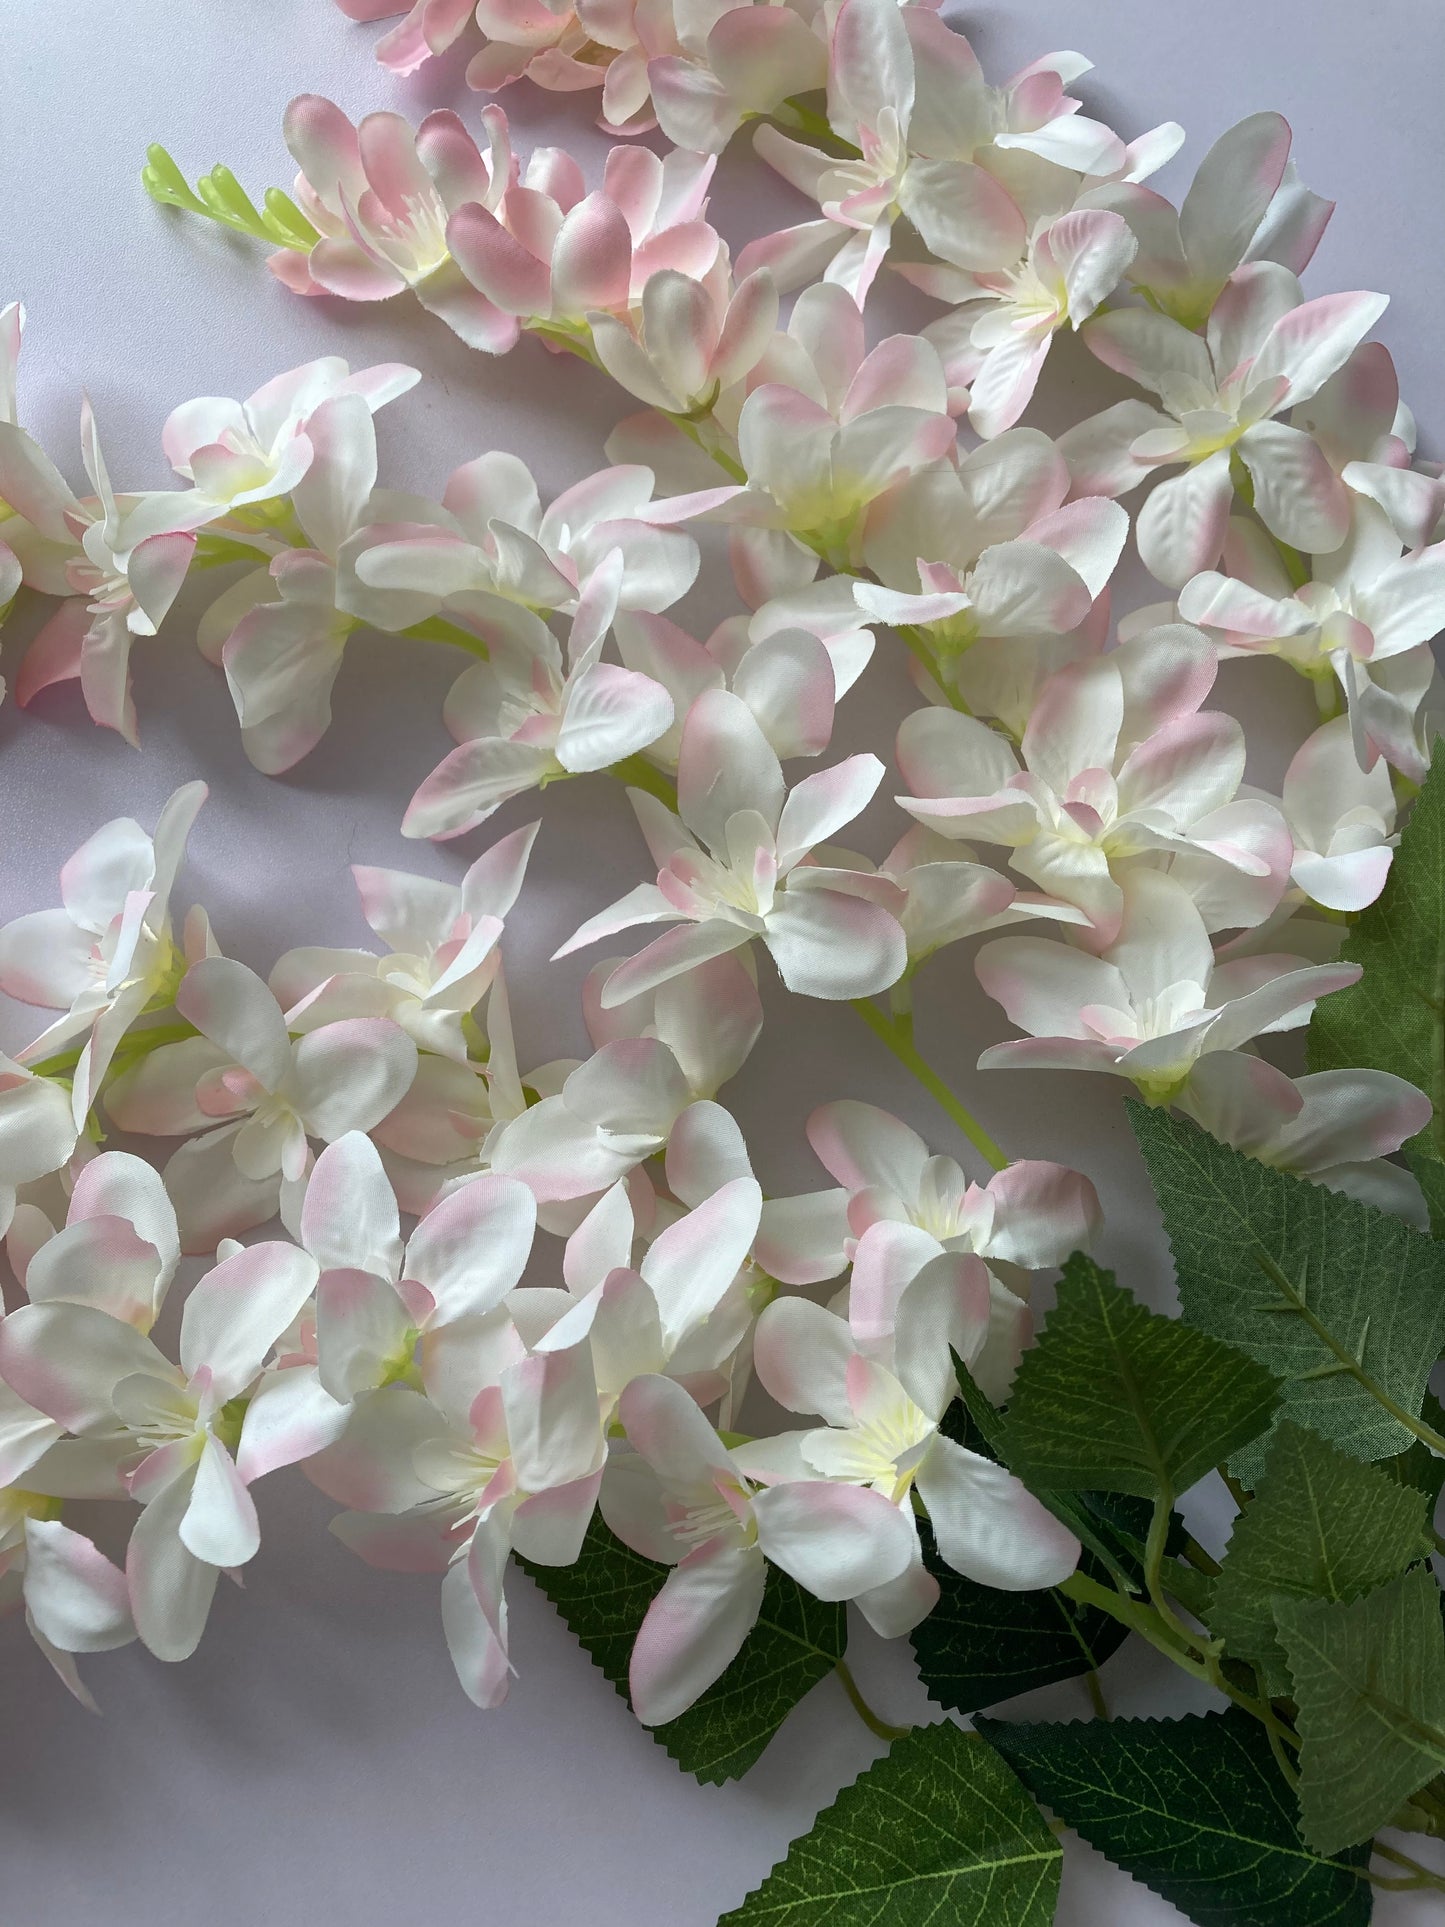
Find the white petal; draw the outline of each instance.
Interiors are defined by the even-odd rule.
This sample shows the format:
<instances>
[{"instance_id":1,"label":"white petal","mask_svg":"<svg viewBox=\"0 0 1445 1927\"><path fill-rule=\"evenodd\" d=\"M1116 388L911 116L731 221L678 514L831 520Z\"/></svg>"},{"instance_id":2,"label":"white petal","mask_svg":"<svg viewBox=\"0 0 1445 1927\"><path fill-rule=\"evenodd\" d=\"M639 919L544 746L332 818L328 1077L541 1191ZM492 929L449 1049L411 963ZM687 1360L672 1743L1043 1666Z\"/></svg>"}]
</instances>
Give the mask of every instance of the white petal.
<instances>
[{"instance_id":1,"label":"white petal","mask_svg":"<svg viewBox=\"0 0 1445 1927\"><path fill-rule=\"evenodd\" d=\"M214 1436L208 1433L196 1470L188 1505L178 1528L181 1544L197 1558L211 1565L228 1569L248 1562L259 1548L259 1526L254 1503L229 1454Z\"/></svg>"},{"instance_id":2,"label":"white petal","mask_svg":"<svg viewBox=\"0 0 1445 1927\"><path fill-rule=\"evenodd\" d=\"M926 1505L941 1557L969 1579L1007 1591L1026 1591L1057 1585L1072 1573L1078 1562L1080 1544L1006 1469L938 1436L917 1473L917 1488Z\"/></svg>"}]
</instances>

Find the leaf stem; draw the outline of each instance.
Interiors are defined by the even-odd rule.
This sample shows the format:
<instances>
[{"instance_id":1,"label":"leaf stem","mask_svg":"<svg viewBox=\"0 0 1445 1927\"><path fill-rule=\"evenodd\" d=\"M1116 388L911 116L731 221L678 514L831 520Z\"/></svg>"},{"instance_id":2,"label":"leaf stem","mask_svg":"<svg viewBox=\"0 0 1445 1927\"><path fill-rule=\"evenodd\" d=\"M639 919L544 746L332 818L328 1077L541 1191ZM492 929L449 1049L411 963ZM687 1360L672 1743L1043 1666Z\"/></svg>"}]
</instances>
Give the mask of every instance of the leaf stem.
<instances>
[{"instance_id":1,"label":"leaf stem","mask_svg":"<svg viewBox=\"0 0 1445 1927\"><path fill-rule=\"evenodd\" d=\"M1000 1147L920 1054L898 1020L883 1011L869 999L855 999L852 1006L872 1031L930 1094L996 1172L1005 1169L1010 1161Z\"/></svg>"},{"instance_id":2,"label":"leaf stem","mask_svg":"<svg viewBox=\"0 0 1445 1927\"><path fill-rule=\"evenodd\" d=\"M1405 1891L1429 1888L1445 1891L1445 1876L1421 1865L1417 1860L1378 1840L1373 1843L1373 1853L1406 1870L1408 1877L1399 1879L1370 1873L1368 1877L1374 1886L1387 1890Z\"/></svg>"},{"instance_id":3,"label":"leaf stem","mask_svg":"<svg viewBox=\"0 0 1445 1927\"><path fill-rule=\"evenodd\" d=\"M1162 1582L1162 1568L1174 1497L1171 1487L1165 1483L1156 1499L1147 1537L1144 1565L1145 1584L1150 1599L1165 1624L1182 1640L1192 1645L1195 1637L1179 1618L1169 1601Z\"/></svg>"},{"instance_id":4,"label":"leaf stem","mask_svg":"<svg viewBox=\"0 0 1445 1927\"><path fill-rule=\"evenodd\" d=\"M863 1722L875 1736L889 1743L901 1739L914 1729L907 1726L895 1726L883 1721L864 1698L845 1659L837 1662L835 1670L854 1709Z\"/></svg>"},{"instance_id":5,"label":"leaf stem","mask_svg":"<svg viewBox=\"0 0 1445 1927\"><path fill-rule=\"evenodd\" d=\"M1104 1694L1097 1670L1091 1669L1084 1675L1084 1684L1096 1717L1104 1721L1110 1721L1112 1716Z\"/></svg>"}]
</instances>

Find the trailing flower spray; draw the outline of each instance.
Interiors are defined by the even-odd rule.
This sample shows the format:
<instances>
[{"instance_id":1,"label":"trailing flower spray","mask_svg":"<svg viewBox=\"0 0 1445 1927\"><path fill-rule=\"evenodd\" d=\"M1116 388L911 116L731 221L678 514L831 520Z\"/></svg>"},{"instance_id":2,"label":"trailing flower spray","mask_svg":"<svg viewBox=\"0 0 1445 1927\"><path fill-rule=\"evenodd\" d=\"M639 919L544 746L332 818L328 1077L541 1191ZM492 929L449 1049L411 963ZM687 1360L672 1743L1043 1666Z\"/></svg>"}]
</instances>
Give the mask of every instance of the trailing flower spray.
<instances>
[{"instance_id":1,"label":"trailing flower spray","mask_svg":"<svg viewBox=\"0 0 1445 1927\"><path fill-rule=\"evenodd\" d=\"M175 489L117 491L87 405L78 496L19 422L20 307L0 312L0 607L35 594L55 604L10 675L19 706L75 679L94 723L141 741L129 673L192 570L226 570L196 641L226 679L250 762L285 772L325 735L350 636L363 625L465 658L443 710L455 747L416 783L403 834L448 840L535 791L539 821L488 841L457 882L357 866L370 947L293 949L263 978L227 956L175 885L204 784L178 790L153 824L104 824L63 866L58 905L0 928L0 990L47 1013L46 1028L0 1071L0 1215L14 1287L0 1329L0 1583L73 1693L79 1658L138 1639L163 1661L195 1650L217 1585L257 1552L256 1480L295 1465L341 1508L332 1530L370 1565L432 1575L461 1688L485 1708L510 1690L506 1574L522 1562L682 1763L712 1779L746 1770L801 1693L835 1666L872 1727L897 1742L728 1922L881 1920L901 1866L840 1902L829 1878L911 1809L906 1876L961 1919L1050 1920L1060 1851L1031 1794L1198 1921L1366 1921L1374 1888L1442 1883L1379 1829L1445 1833L1445 1655L1432 1553L1445 1420L1426 1383L1445 1346L1443 1014L1445 821L1432 638L1445 626L1445 498L1374 330L1386 297L1301 285L1332 208L1299 181L1284 120L1256 113L1211 148L1177 211L1146 183L1184 141L1172 122L1127 145L1068 92L1089 63L1054 53L999 85L930 5L858 0L712 7L418 0L377 44L400 75L464 40L479 94L520 79L587 96L615 137L598 185L562 150L515 154L503 109L349 119L315 94L286 111L296 182L255 202L222 166L192 186L160 147L144 170L151 195L264 241L287 289L366 302L411 296L476 351L570 353L635 399L597 471L547 503L516 456L481 452L426 499L384 486L373 419L420 378L327 355L239 399L186 401L163 430ZM1001 1020L979 1068L1100 1070L1124 1081L1177 1260L1183 1318L1149 1313L1085 1255L1101 1214L1089 1177L992 1140L986 1076L963 1099L932 1068L912 1020L912 981L938 950L980 936L973 967ZM589 915L556 954L605 946L583 992L590 1057L521 1064L502 957L553 782L621 781L639 825L635 888ZM823 1093L806 1131L826 1184L765 1197L725 1091L762 1034L762 973L794 995L849 1003L969 1141L972 1176L914 1126L843 1093ZM1215 1690L1225 1710L1172 1721L888 1730L861 1701L842 1656L845 1601L886 1639L910 1635L934 1698L972 1715L1036 1683L1087 1676L1131 1633ZM1275 794L1248 780L1246 728L1214 701L1219 662L1268 655L1297 671L1318 700ZM733 253L708 218L716 155L744 134L799 198L800 220ZM1130 391L1055 437L1029 422L1037 383L1066 332ZM830 748L877 649L906 655L918 705L877 755ZM725 524L739 608L706 637L678 626L706 523ZM1239 1508L1227 1547L1195 1544L1174 1504L1219 1467ZM866 308L889 273L939 304L923 333L876 336ZM129 1508L123 1569L66 1520L70 1501ZM897 809L895 844L880 863L847 847L850 826L881 797ZM204 1260L169 1352L151 1335L184 1254ZM1142 560L1160 600L1115 618L1110 588L1126 554ZM1309 1027L1309 1072L1290 1076L1270 1040ZM1228 1783L1228 1823L1193 1837L1191 1815ZM1036 1330L1032 1280L1063 1267L1056 1307ZM785 1429L749 1431L755 1381ZM341 0L354 20L403 14L390 0ZM773 1668L767 1707L745 1685L757 1656Z\"/></svg>"}]
</instances>

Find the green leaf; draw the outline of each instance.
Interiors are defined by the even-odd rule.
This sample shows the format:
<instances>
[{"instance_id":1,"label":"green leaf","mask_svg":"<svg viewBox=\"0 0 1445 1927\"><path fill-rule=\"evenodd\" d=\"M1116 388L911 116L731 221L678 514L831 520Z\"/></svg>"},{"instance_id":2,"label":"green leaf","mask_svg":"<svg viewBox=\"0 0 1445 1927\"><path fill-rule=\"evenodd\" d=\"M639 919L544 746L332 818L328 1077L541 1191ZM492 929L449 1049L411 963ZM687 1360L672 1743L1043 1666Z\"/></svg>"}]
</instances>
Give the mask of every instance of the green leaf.
<instances>
[{"instance_id":1,"label":"green leaf","mask_svg":"<svg viewBox=\"0 0 1445 1927\"><path fill-rule=\"evenodd\" d=\"M793 1842L786 1856L740 1907L720 1918L718 1927L920 1927L1046 1927L1052 1921L1060 1878L1061 1848L1032 1801L998 1754L977 1736L947 1723L913 1730L819 1815L810 1833Z\"/></svg>"},{"instance_id":2,"label":"green leaf","mask_svg":"<svg viewBox=\"0 0 1445 1927\"><path fill-rule=\"evenodd\" d=\"M1445 1159L1445 756L1435 756L1401 839L1383 894L1357 919L1343 945L1342 959L1364 966L1358 983L1322 999L1316 1007L1307 1037L1311 1070L1367 1066L1391 1072L1424 1089L1435 1107L1433 1120L1412 1143L1436 1159Z\"/></svg>"},{"instance_id":3,"label":"green leaf","mask_svg":"<svg viewBox=\"0 0 1445 1927\"><path fill-rule=\"evenodd\" d=\"M1431 1235L1437 1239L1445 1238L1445 1163L1433 1154L1427 1155L1413 1144L1407 1150L1406 1155L1410 1170L1420 1185L1428 1210Z\"/></svg>"},{"instance_id":4,"label":"green leaf","mask_svg":"<svg viewBox=\"0 0 1445 1927\"><path fill-rule=\"evenodd\" d=\"M1304 1600L1281 1602L1276 1614L1298 1705L1297 1727L1303 1742L1300 1757L1300 1797L1305 1837L1323 1853L1365 1840L1394 1817L1408 1797L1445 1769L1445 1639L1440 1590L1428 1568L1420 1567L1360 1600L1344 1603Z\"/></svg>"},{"instance_id":5,"label":"green leaf","mask_svg":"<svg viewBox=\"0 0 1445 1927\"><path fill-rule=\"evenodd\" d=\"M1283 1421L1273 1439L1254 1501L1237 1517L1222 1568L1214 1586L1208 1624L1232 1655L1262 1668L1270 1693L1288 1693L1289 1677L1275 1627L1275 1604L1291 1598L1348 1601L1372 1591L1430 1552L1424 1493L1348 1456L1292 1421Z\"/></svg>"},{"instance_id":6,"label":"green leaf","mask_svg":"<svg viewBox=\"0 0 1445 1927\"><path fill-rule=\"evenodd\" d=\"M1035 1345L1023 1355L1010 1400L1002 1441L1010 1466L1031 1489L1074 1490L1097 1488L1151 1498L1185 1492L1213 1467L1269 1428L1278 1400L1278 1380L1232 1346L1145 1308L1088 1257L1076 1252L1065 1264L1057 1303Z\"/></svg>"},{"instance_id":7,"label":"green leaf","mask_svg":"<svg viewBox=\"0 0 1445 1927\"><path fill-rule=\"evenodd\" d=\"M844 1606L816 1601L780 1570L770 1567L759 1622L741 1651L713 1687L679 1718L650 1730L682 1768L704 1782L717 1784L741 1776L755 1763L795 1704L843 1658L847 1638ZM640 1556L617 1539L599 1519L593 1519L577 1562L569 1567L545 1567L522 1561L526 1572L553 1603L594 1662L625 1699L631 1646L648 1608L669 1569Z\"/></svg>"},{"instance_id":8,"label":"green leaf","mask_svg":"<svg viewBox=\"0 0 1445 1927\"><path fill-rule=\"evenodd\" d=\"M1284 1406L1290 1415L1361 1460L1393 1456L1410 1447L1414 1434L1381 1403L1384 1398L1413 1417L1419 1415L1427 1379L1445 1339L1445 1247L1375 1208L1261 1164L1214 1140L1197 1126L1134 1102L1129 1108L1173 1248L1184 1317L1192 1325L1239 1347L1284 1380ZM1234 1468L1250 1484L1264 1459L1261 1442L1236 1455Z\"/></svg>"},{"instance_id":9,"label":"green leaf","mask_svg":"<svg viewBox=\"0 0 1445 1927\"><path fill-rule=\"evenodd\" d=\"M1072 1600L1055 1589L1007 1594L964 1578L938 1558L929 1534L924 1533L924 1561L940 1586L940 1601L910 1636L929 1697L948 1710L967 1714L1039 1687L1094 1672L1123 1644L1128 1629L1106 1613ZM1108 1575L1099 1561L1086 1552L1080 1565L1089 1576L1104 1582Z\"/></svg>"},{"instance_id":10,"label":"green leaf","mask_svg":"<svg viewBox=\"0 0 1445 1927\"><path fill-rule=\"evenodd\" d=\"M976 1722L1036 1797L1109 1858L1204 1927L1364 1927L1371 1917L1371 1890L1360 1874L1368 1860L1368 1848L1322 1859L1310 1850L1300 1835L1295 1799L1279 1772L1263 1729L1251 1716L1235 1708L1171 1721L1132 1720L1054 1725L1011 1725L984 1719Z\"/></svg>"},{"instance_id":11,"label":"green leaf","mask_svg":"<svg viewBox=\"0 0 1445 1927\"><path fill-rule=\"evenodd\" d=\"M1445 1486L1445 1459L1434 1454L1423 1441L1416 1440L1406 1452L1378 1464L1378 1469L1400 1484L1412 1486L1425 1494L1427 1502L1427 1518L1432 1518L1442 1490ZM1427 1389L1421 1408L1421 1419L1437 1433L1445 1437L1445 1405Z\"/></svg>"}]
</instances>

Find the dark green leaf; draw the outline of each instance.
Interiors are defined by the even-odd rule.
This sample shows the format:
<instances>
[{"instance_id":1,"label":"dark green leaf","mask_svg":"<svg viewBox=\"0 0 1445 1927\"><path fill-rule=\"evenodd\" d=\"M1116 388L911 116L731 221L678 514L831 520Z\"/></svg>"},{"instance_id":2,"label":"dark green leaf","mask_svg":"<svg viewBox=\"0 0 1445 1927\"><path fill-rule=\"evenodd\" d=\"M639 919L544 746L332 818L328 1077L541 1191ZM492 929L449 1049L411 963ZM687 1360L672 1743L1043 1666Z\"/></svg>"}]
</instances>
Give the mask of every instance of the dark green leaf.
<instances>
[{"instance_id":1,"label":"dark green leaf","mask_svg":"<svg viewBox=\"0 0 1445 1927\"><path fill-rule=\"evenodd\" d=\"M770 1567L760 1620L739 1654L712 1688L680 1717L651 1731L682 1768L704 1782L718 1783L741 1776L754 1764L791 1710L812 1687L834 1669L847 1647L845 1607L815 1600L780 1570ZM668 1569L636 1554L594 1518L578 1561L570 1567L544 1567L526 1562L523 1568L548 1597L608 1680L626 1698L628 1665L636 1633Z\"/></svg>"},{"instance_id":2,"label":"dark green leaf","mask_svg":"<svg viewBox=\"0 0 1445 1927\"><path fill-rule=\"evenodd\" d=\"M1426 1534L1425 1495L1342 1453L1320 1437L1286 1420L1276 1430L1253 1502L1238 1516L1212 1597L1208 1626L1233 1655L1261 1668L1271 1693L1289 1692L1289 1678L1275 1626L1275 1605L1281 1598L1354 1599L1383 1585L1431 1550Z\"/></svg>"},{"instance_id":3,"label":"dark green leaf","mask_svg":"<svg viewBox=\"0 0 1445 1927\"><path fill-rule=\"evenodd\" d=\"M1184 1317L1192 1325L1241 1348L1284 1380L1284 1405L1290 1415L1361 1460L1392 1456L1408 1448L1414 1435L1381 1404L1381 1394L1413 1416L1419 1413L1427 1379L1445 1339L1445 1246L1370 1206L1257 1162L1213 1139L1195 1125L1134 1102L1129 1108L1174 1252ZM1262 1442L1235 1456L1238 1475L1252 1485L1263 1459Z\"/></svg>"},{"instance_id":4,"label":"dark green leaf","mask_svg":"<svg viewBox=\"0 0 1445 1927\"><path fill-rule=\"evenodd\" d=\"M1053 1918L1060 1877L1061 1848L1030 1798L996 1752L976 1736L946 1723L914 1730L840 1795L740 1907L722 1917L717 1927L920 1927L1047 1927Z\"/></svg>"},{"instance_id":5,"label":"dark green leaf","mask_svg":"<svg viewBox=\"0 0 1445 1927\"><path fill-rule=\"evenodd\" d=\"M1413 1143L1436 1159L1445 1158L1445 757L1435 757L1405 829L1383 894L1357 920L1343 945L1342 958L1364 966L1360 981L1319 1001L1312 1018L1308 1041L1311 1070L1367 1066L1394 1073L1426 1091L1435 1107L1433 1120Z\"/></svg>"},{"instance_id":6,"label":"dark green leaf","mask_svg":"<svg viewBox=\"0 0 1445 1927\"><path fill-rule=\"evenodd\" d=\"M1294 1796L1280 1775L1262 1727L1246 1713L1235 1709L1169 1721L1142 1720L1021 1726L980 1719L978 1726L1011 1764L1030 1791L1100 1851L1204 1927L1361 1927L1371 1918L1371 1892L1360 1873L1369 1858L1366 1848L1326 1860L1311 1852L1300 1835Z\"/></svg>"},{"instance_id":7,"label":"dark green leaf","mask_svg":"<svg viewBox=\"0 0 1445 1927\"><path fill-rule=\"evenodd\" d=\"M1010 1398L1002 1445L1009 1464L1031 1489L1078 1490L1096 1487L1146 1498L1183 1493L1220 1462L1268 1428L1279 1398L1276 1378L1232 1346L1145 1308L1088 1257L1076 1252L1065 1265L1056 1303L1036 1344L1024 1354Z\"/></svg>"},{"instance_id":8,"label":"dark green leaf","mask_svg":"<svg viewBox=\"0 0 1445 1927\"><path fill-rule=\"evenodd\" d=\"M964 1578L940 1560L925 1532L925 1562L941 1587L939 1604L912 1632L911 1640L925 1686L935 1702L952 1711L968 1714L1032 1689L1094 1671L1122 1645L1128 1630L1110 1615L1069 1599L1055 1589L1007 1594ZM1087 1552L1080 1563L1087 1575L1106 1583L1107 1571Z\"/></svg>"},{"instance_id":9,"label":"dark green leaf","mask_svg":"<svg viewBox=\"0 0 1445 1927\"><path fill-rule=\"evenodd\" d=\"M1281 1601L1276 1614L1298 1705L1297 1726L1303 1742L1300 1758L1300 1798L1304 1835L1322 1852L1367 1840L1397 1813L1407 1798L1445 1769L1445 1628L1442 1624L1440 1590L1428 1568L1419 1567L1364 1598L1341 1604L1312 1600Z\"/></svg>"},{"instance_id":10,"label":"dark green leaf","mask_svg":"<svg viewBox=\"0 0 1445 1927\"><path fill-rule=\"evenodd\" d=\"M1435 1455L1423 1441L1416 1440L1407 1451L1391 1459L1379 1462L1379 1469L1398 1482L1412 1486L1425 1494L1428 1508L1427 1516L1432 1518L1445 1482L1445 1459ZM1425 1423L1438 1434L1445 1436L1445 1405L1428 1390L1422 1404L1420 1416Z\"/></svg>"}]
</instances>

